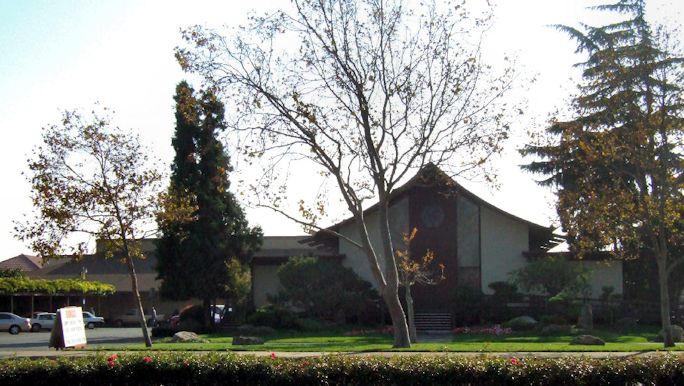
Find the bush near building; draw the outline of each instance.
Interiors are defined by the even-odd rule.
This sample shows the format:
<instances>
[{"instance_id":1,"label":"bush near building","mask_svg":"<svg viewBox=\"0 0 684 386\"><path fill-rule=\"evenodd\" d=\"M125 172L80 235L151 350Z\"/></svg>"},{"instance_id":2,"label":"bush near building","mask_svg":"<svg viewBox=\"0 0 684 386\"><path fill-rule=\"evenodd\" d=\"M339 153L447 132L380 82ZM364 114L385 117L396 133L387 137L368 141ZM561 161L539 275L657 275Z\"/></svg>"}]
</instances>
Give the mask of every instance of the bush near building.
<instances>
[{"instance_id":1,"label":"bush near building","mask_svg":"<svg viewBox=\"0 0 684 386\"><path fill-rule=\"evenodd\" d=\"M382 318L382 313L380 297L368 282L362 279L351 269L342 265L339 261L322 260L316 257L291 257L288 262L279 268L278 275L282 288L278 294L268 299L275 304L293 310L307 318L344 323L361 324L378 324Z\"/></svg>"}]
</instances>

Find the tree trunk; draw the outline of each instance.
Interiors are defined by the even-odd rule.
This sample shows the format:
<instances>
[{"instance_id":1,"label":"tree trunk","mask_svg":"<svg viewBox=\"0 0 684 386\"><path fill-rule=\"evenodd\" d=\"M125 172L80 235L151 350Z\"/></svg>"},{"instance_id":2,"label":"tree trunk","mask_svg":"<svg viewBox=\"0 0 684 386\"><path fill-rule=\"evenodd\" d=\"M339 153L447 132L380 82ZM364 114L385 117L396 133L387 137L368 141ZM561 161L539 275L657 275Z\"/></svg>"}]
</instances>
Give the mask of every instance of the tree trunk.
<instances>
[{"instance_id":1,"label":"tree trunk","mask_svg":"<svg viewBox=\"0 0 684 386\"><path fill-rule=\"evenodd\" d=\"M140 295L139 293L137 277L133 260L128 254L126 260L128 267L132 285L132 290L137 310L138 310L139 322L142 329L143 335L144 340L146 347L151 347L152 343L147 326L147 322L145 319L145 315Z\"/></svg>"},{"instance_id":2,"label":"tree trunk","mask_svg":"<svg viewBox=\"0 0 684 386\"><path fill-rule=\"evenodd\" d=\"M394 343L393 347L398 348L410 348L410 343L408 326L402 305L399 300L398 289L399 285L398 274L395 263L394 256L383 254L385 266L381 268L380 261L373 248L361 213L355 213L360 238L362 245L362 249L365 253L379 291L389 312L393 327ZM382 232L383 221L379 221L378 225L381 227L383 241L385 252L387 248L385 234L387 233L388 227ZM380 214L383 218L383 209ZM385 217L388 212L384 210ZM383 222L387 225L387 220Z\"/></svg>"},{"instance_id":3,"label":"tree trunk","mask_svg":"<svg viewBox=\"0 0 684 386\"><path fill-rule=\"evenodd\" d=\"M394 329L394 348L409 348L411 344L406 316L398 297L399 279L389 223L389 212L388 201L386 198L380 202L378 223L382 241L385 264L384 268L387 285L383 292L383 296L386 302L391 316Z\"/></svg>"},{"instance_id":4,"label":"tree trunk","mask_svg":"<svg viewBox=\"0 0 684 386\"><path fill-rule=\"evenodd\" d=\"M394 340L393 348L410 348L411 343L408 331L408 327L405 315L398 296L397 290L389 289L383 292L383 296L392 320Z\"/></svg>"},{"instance_id":5,"label":"tree trunk","mask_svg":"<svg viewBox=\"0 0 684 386\"><path fill-rule=\"evenodd\" d=\"M411 343L417 343L417 335L415 323L415 318L413 302L411 290L411 285L407 284L405 286L405 298L406 302L408 319L409 335Z\"/></svg>"},{"instance_id":6,"label":"tree trunk","mask_svg":"<svg viewBox=\"0 0 684 386\"><path fill-rule=\"evenodd\" d=\"M670 317L670 304L668 286L669 277L665 259L661 259L660 255L657 259L658 274L659 278L660 302L660 312L664 347L674 347L675 345L673 338Z\"/></svg>"}]
</instances>

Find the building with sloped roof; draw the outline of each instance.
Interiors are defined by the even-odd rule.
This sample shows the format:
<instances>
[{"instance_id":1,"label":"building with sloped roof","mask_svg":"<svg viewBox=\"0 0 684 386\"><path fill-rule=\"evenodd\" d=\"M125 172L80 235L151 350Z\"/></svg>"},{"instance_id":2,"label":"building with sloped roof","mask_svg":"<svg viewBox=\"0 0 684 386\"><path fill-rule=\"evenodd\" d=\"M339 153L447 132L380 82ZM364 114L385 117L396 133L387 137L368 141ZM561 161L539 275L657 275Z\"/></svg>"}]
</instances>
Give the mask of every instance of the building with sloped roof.
<instances>
[{"instance_id":1,"label":"building with sloped roof","mask_svg":"<svg viewBox=\"0 0 684 386\"><path fill-rule=\"evenodd\" d=\"M412 289L416 313L449 313L452 307L451 300L458 287L469 287L488 295L494 293L489 285L495 282L510 281L512 272L524 267L531 259L545 255L564 240L552 227L537 224L503 211L472 193L433 165L427 165L405 184L395 190L390 198L389 223L395 248L405 249L401 236L416 227L418 233L410 246L411 255L415 257L423 256L429 248L435 255L434 264L444 264L444 280L436 285L423 286L417 285ZM362 250L345 239L360 241L358 227L353 217L319 231L302 242L337 257L366 281L374 283L369 261ZM621 261L582 261L592 269L592 295L597 298L602 292L602 286L613 286L615 294L621 294L623 286ZM374 249L382 250L378 221L377 204L364 211L365 221ZM261 295L255 302L259 306L265 296ZM272 282L263 287L277 288ZM261 283L255 282L253 286L258 287Z\"/></svg>"},{"instance_id":2,"label":"building with sloped roof","mask_svg":"<svg viewBox=\"0 0 684 386\"><path fill-rule=\"evenodd\" d=\"M415 228L419 231L410 246L411 256L423 256L428 248L436 254L434 264L444 264L444 279L436 285L425 286L417 285L412 289L416 313L449 313L454 292L460 287L467 287L492 295L491 283L510 280L512 272L523 267L532 259L545 255L563 240L551 227L537 224L511 214L487 202L466 189L433 165L427 165L406 183L394 191L390 200L389 221L395 248L404 248L401 235ZM250 263L253 301L256 307L268 304L270 295L276 295L281 287L277 275L278 268L293 256L316 256L322 259L335 259L375 286L369 263L363 251L344 239L359 240L358 229L354 219L350 218L310 235L292 236L265 236L260 250L255 253ZM99 303L92 306L107 319L134 307L130 278L126 265L115 259L104 259L98 254L85 256L77 261L65 260L51 260L41 268L26 271L32 277L49 279L78 277L84 274L87 279L112 284L118 289L115 295L93 300ZM147 259L136 261L138 282L145 309L154 305L160 313L168 313L191 302L167 302L159 297L160 282L157 278L154 240L142 240ZM598 298L604 286L613 286L615 294L623 294L622 261L601 260L581 262L592 267L592 296ZM377 205L365 209L364 215L372 243L378 251L382 245L379 235ZM12 264L25 264L30 268L33 260L20 254ZM86 309L92 307L86 298Z\"/></svg>"},{"instance_id":3,"label":"building with sloped roof","mask_svg":"<svg viewBox=\"0 0 684 386\"><path fill-rule=\"evenodd\" d=\"M42 268L43 264L41 257L29 255L21 254L14 257L1 261L0 262L0 269L18 269L24 272L30 272Z\"/></svg>"}]
</instances>

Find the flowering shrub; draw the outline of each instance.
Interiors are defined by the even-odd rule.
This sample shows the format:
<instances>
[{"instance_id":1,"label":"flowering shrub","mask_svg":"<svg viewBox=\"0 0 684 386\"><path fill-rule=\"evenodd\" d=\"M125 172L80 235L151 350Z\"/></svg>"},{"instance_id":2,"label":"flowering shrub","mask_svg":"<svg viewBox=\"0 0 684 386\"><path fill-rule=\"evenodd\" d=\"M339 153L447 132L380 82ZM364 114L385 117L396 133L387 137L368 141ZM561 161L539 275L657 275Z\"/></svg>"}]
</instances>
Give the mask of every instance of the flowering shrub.
<instances>
[{"instance_id":1,"label":"flowering shrub","mask_svg":"<svg viewBox=\"0 0 684 386\"><path fill-rule=\"evenodd\" d=\"M109 367L113 367L116 366L117 362L115 361L119 358L118 357L115 353L107 358L107 362Z\"/></svg>"},{"instance_id":2,"label":"flowering shrub","mask_svg":"<svg viewBox=\"0 0 684 386\"><path fill-rule=\"evenodd\" d=\"M481 326L469 327L459 327L452 330L452 334L470 334L493 335L509 335L514 331L510 328L506 327L505 328L498 324L490 327Z\"/></svg>"},{"instance_id":3,"label":"flowering shrub","mask_svg":"<svg viewBox=\"0 0 684 386\"><path fill-rule=\"evenodd\" d=\"M578 357L550 359L538 358L508 358L410 355L397 357L331 355L315 358L289 359L230 354L155 353L147 355L134 354L52 359L5 359L0 362L0 385L95 385L99 386L118 385L324 385L595 385L684 385L684 358L666 354L625 358L593 359Z\"/></svg>"}]
</instances>

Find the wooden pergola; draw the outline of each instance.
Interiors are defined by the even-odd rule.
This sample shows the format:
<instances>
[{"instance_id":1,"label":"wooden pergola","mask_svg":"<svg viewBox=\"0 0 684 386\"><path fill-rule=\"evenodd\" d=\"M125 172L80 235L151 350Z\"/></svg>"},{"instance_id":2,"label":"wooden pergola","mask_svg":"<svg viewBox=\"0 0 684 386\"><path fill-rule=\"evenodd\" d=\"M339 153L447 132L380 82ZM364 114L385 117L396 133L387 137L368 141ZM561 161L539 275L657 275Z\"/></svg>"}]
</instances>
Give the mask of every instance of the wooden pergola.
<instances>
[{"instance_id":1,"label":"wooden pergola","mask_svg":"<svg viewBox=\"0 0 684 386\"><path fill-rule=\"evenodd\" d=\"M32 317L36 311L36 300L42 298L47 298L47 309L44 311L53 312L55 311L55 304L60 306L71 305L81 305L85 311L86 309L86 297L95 297L95 305L90 301L90 307L96 310L96 314L100 314L101 308L101 298L106 295L96 294L70 293L56 293L52 294L38 293L16 293L18 294L0 295L0 297L9 297L9 312L16 313L18 303L27 300L29 301L30 316ZM20 307L25 310L27 307ZM59 301L60 297L64 301ZM77 301L73 304L71 303L75 300ZM38 311L43 311L39 307Z\"/></svg>"}]
</instances>

